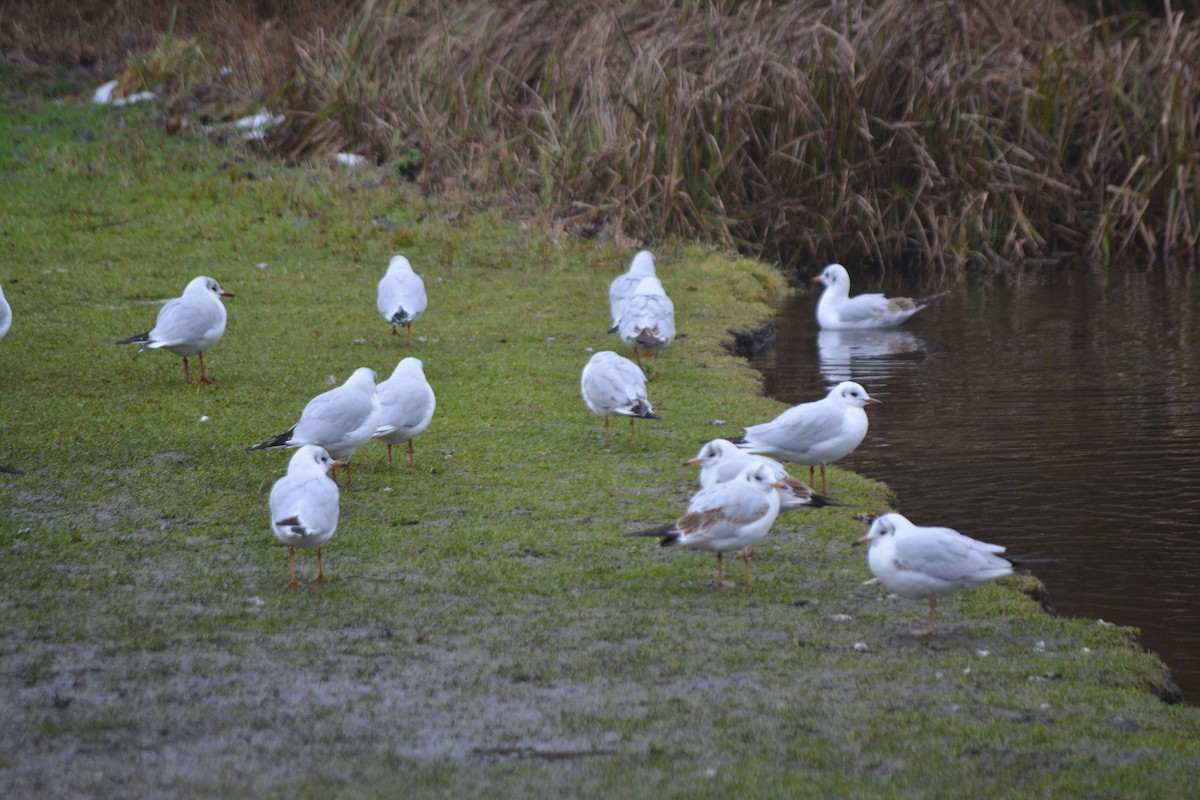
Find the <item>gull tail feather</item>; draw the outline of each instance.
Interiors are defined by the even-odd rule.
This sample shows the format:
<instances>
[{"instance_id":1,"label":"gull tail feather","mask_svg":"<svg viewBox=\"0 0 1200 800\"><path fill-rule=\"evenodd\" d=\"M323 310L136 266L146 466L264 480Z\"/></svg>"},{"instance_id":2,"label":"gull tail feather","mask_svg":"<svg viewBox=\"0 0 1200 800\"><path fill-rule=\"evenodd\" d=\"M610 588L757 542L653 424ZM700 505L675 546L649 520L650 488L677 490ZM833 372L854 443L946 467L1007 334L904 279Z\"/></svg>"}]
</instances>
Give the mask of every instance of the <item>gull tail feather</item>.
<instances>
[{"instance_id":1,"label":"gull tail feather","mask_svg":"<svg viewBox=\"0 0 1200 800\"><path fill-rule=\"evenodd\" d=\"M625 538L634 537L654 537L660 539L660 546L665 547L671 546L677 543L680 537L679 531L675 529L674 524L668 524L655 528L624 534Z\"/></svg>"},{"instance_id":2,"label":"gull tail feather","mask_svg":"<svg viewBox=\"0 0 1200 800\"><path fill-rule=\"evenodd\" d=\"M115 344L120 345L137 343L138 344L147 344L151 341L149 331L141 334L117 341Z\"/></svg>"},{"instance_id":3,"label":"gull tail feather","mask_svg":"<svg viewBox=\"0 0 1200 800\"><path fill-rule=\"evenodd\" d=\"M284 433L271 439L255 445L248 447L246 451L251 451L263 449L281 448L289 446L295 431L295 426Z\"/></svg>"}]
</instances>

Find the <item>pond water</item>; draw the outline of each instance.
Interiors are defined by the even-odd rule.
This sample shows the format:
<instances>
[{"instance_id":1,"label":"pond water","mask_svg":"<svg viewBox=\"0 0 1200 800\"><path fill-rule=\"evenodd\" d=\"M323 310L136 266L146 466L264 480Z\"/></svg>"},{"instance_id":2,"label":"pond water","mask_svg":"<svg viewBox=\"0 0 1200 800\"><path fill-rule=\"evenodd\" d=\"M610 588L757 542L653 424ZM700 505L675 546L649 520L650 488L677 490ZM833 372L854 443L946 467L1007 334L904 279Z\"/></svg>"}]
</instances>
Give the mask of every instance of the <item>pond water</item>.
<instances>
[{"instance_id":1,"label":"pond water","mask_svg":"<svg viewBox=\"0 0 1200 800\"><path fill-rule=\"evenodd\" d=\"M872 425L862 446L838 465L889 484L897 494L896 508L918 524L949 526L974 537L1007 545L1012 553L1033 553L1062 558L1066 564L1037 569L1058 612L1140 627L1142 644L1166 660L1189 702L1200 700L1200 279L1193 270L1158 269L1109 275L1089 270L1022 276L1007 284L961 285L898 329L872 332L821 332L815 322L816 292L791 297L778 312L776 347L753 361L764 373L767 393L791 404L817 399L838 381L854 378L883 403L867 409ZM921 293L910 286L883 286L888 295ZM851 293L882 290L859 279L853 281Z\"/></svg>"}]
</instances>

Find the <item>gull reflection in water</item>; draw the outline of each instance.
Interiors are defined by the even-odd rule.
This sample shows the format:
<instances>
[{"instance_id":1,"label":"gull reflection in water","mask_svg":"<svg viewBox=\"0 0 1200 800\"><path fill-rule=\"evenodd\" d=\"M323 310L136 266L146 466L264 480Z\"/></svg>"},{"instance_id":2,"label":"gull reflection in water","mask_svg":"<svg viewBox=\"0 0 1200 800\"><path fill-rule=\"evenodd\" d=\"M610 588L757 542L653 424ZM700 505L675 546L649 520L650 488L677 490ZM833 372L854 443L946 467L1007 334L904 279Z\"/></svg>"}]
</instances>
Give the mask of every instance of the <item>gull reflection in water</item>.
<instances>
[{"instance_id":1,"label":"gull reflection in water","mask_svg":"<svg viewBox=\"0 0 1200 800\"><path fill-rule=\"evenodd\" d=\"M926 343L911 332L900 329L867 329L863 330L823 330L819 332L817 342L822 375L831 385L848 380L865 380L890 377L902 365L911 363L909 359L898 359L893 357L900 355L924 352Z\"/></svg>"}]
</instances>

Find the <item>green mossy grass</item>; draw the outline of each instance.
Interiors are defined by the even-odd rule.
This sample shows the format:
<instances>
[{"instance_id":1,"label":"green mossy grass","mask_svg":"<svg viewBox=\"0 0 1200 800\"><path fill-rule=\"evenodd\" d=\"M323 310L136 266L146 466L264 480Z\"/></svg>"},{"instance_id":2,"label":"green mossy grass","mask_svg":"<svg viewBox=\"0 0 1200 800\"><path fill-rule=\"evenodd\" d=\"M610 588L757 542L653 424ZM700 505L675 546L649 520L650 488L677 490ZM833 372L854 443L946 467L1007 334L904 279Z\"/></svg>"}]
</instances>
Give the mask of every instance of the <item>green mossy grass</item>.
<instances>
[{"instance_id":1,"label":"green mossy grass","mask_svg":"<svg viewBox=\"0 0 1200 800\"><path fill-rule=\"evenodd\" d=\"M610 244L566 240L535 221L510 219L489 204L428 198L387 170L278 165L191 132L166 137L151 108L108 110L49 101L0 110L0 277L16 319L0 350L0 462L25 469L25 476L0 475L2 737L0 783L5 795L454 796L1149 796L1182 789L1200 777L1200 717L1147 691L1168 681L1164 666L1133 644L1130 631L1044 615L1016 578L943 601L936 635L913 639L927 608L867 584L860 515L887 508L887 487L832 468L832 494L846 506L784 516L755 553L753 590L715 588L712 557L621 535L678 516L694 488L695 471L680 465L706 439L773 416L782 406L760 395L756 372L721 347L728 327L761 323L784 282L768 267L705 248L672 244L654 247L682 335L664 354L649 393L663 421L614 425L611 447L578 395L579 372L594 349L623 349L608 327L607 286L633 253ZM420 357L439 400L432 426L416 442L416 468L388 468L383 446L373 443L354 456L354 486L343 489L341 526L325 550L329 582L288 592L286 551L269 533L266 496L290 454L244 449L292 426L308 399L365 365L386 376L404 355ZM233 291L226 337L206 358L213 385L185 385L178 357L113 344L150 328L161 301L202 273ZM431 303L408 351L374 310L375 285L392 253L404 252L426 280ZM298 572L311 579L313 556L300 552ZM873 408L872 425L904 424Z\"/></svg>"}]
</instances>

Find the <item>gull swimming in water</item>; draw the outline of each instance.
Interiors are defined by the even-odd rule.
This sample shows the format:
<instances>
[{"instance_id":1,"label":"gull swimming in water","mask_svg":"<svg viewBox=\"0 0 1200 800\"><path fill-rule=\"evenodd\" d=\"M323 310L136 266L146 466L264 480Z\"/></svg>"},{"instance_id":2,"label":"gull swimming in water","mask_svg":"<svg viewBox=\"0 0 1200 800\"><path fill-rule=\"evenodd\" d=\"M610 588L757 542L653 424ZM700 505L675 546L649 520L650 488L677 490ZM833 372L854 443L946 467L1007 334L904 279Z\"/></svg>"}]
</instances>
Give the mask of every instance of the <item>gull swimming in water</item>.
<instances>
[{"instance_id":1,"label":"gull swimming in water","mask_svg":"<svg viewBox=\"0 0 1200 800\"><path fill-rule=\"evenodd\" d=\"M612 351L601 351L594 354L585 366L581 374L581 393L586 404L593 413L604 417L604 434L606 447L610 443L609 420L611 416L626 416L630 417L631 441L636 437L634 419L661 419L652 409L647 393L645 377L640 367L629 360Z\"/></svg>"},{"instance_id":2,"label":"gull swimming in water","mask_svg":"<svg viewBox=\"0 0 1200 800\"><path fill-rule=\"evenodd\" d=\"M146 333L117 341L117 345L140 344L139 352L148 349L165 349L182 357L185 371L185 382L191 384L188 357L199 356L201 383L211 383L205 372L204 353L219 342L225 332L227 312L219 297L234 297L233 293L222 289L216 280L200 275L189 282L181 296L170 300L160 309L154 328Z\"/></svg>"},{"instance_id":3,"label":"gull swimming in water","mask_svg":"<svg viewBox=\"0 0 1200 800\"><path fill-rule=\"evenodd\" d=\"M351 484L350 459L356 450L371 440L377 429L379 408L375 390L375 371L361 366L341 386L314 397L305 407L298 422L287 431L271 439L247 448L250 451L262 449L293 448L313 444L321 446L346 469L347 485Z\"/></svg>"},{"instance_id":4,"label":"gull swimming in water","mask_svg":"<svg viewBox=\"0 0 1200 800\"><path fill-rule=\"evenodd\" d=\"M377 385L376 392L379 408L377 427L372 437L387 444L389 467L392 466L392 445L408 443L408 465L411 469L414 465L413 440L430 425L436 406L435 395L423 371L423 361L414 357L407 357L400 361L390 377Z\"/></svg>"},{"instance_id":5,"label":"gull swimming in water","mask_svg":"<svg viewBox=\"0 0 1200 800\"><path fill-rule=\"evenodd\" d=\"M929 626L918 634L926 635L933 632L937 598L962 589L973 588L993 579L1013 574L1013 564L999 555L1005 551L1005 547L972 539L950 528L917 526L899 513L887 513L874 520L865 536L855 543L869 545L868 562L871 571L889 590L902 597L930 600Z\"/></svg>"},{"instance_id":6,"label":"gull swimming in water","mask_svg":"<svg viewBox=\"0 0 1200 800\"><path fill-rule=\"evenodd\" d=\"M825 286L817 305L816 316L821 329L853 329L894 327L899 325L942 295L937 295L917 300L905 297L887 298L881 293L864 293L851 298L849 294L850 282L848 271L842 265L834 263L827 266L813 281Z\"/></svg>"},{"instance_id":7,"label":"gull swimming in water","mask_svg":"<svg viewBox=\"0 0 1200 800\"><path fill-rule=\"evenodd\" d=\"M674 307L658 277L648 276L640 280L634 293L629 296L622 308L618 329L621 340L634 349L635 359L640 367L642 354L653 355L657 364L658 355L675 337Z\"/></svg>"},{"instance_id":8,"label":"gull swimming in water","mask_svg":"<svg viewBox=\"0 0 1200 800\"><path fill-rule=\"evenodd\" d=\"M780 486L770 465L761 462L746 465L735 479L702 489L694 495L685 514L672 523L652 529L624 534L628 537L658 537L662 547L679 545L717 552L717 586L723 586L722 561L724 552L734 552L736 558L745 562L747 588L752 586L750 563L754 546L769 530L778 515L780 502L777 490Z\"/></svg>"},{"instance_id":9,"label":"gull swimming in water","mask_svg":"<svg viewBox=\"0 0 1200 800\"><path fill-rule=\"evenodd\" d=\"M409 260L400 254L391 259L386 274L379 282L377 288L377 307L382 316L392 327L393 335L398 336L397 326L403 326L406 330L406 345L411 347L411 325L421 317L427 306L427 296L422 278L414 272Z\"/></svg>"},{"instance_id":10,"label":"gull swimming in water","mask_svg":"<svg viewBox=\"0 0 1200 800\"><path fill-rule=\"evenodd\" d=\"M862 386L852 381L845 381L836 386L821 400L793 406L769 422L747 427L744 436L729 440L740 448L751 453L766 455L810 467L810 486L814 479L814 467L819 465L822 481L822 493L827 493L826 466L853 452L865 437L869 423L863 406L881 402L870 397Z\"/></svg>"},{"instance_id":11,"label":"gull swimming in water","mask_svg":"<svg viewBox=\"0 0 1200 800\"><path fill-rule=\"evenodd\" d=\"M316 445L303 445L291 458L286 475L282 477L273 485L269 500L272 528L279 541L289 546L290 588L300 588L295 573L295 547L316 548L318 571L315 581L322 582L326 580L323 570L322 547L335 533L339 515L339 490L337 484L326 475L329 470L342 465L334 460L324 448Z\"/></svg>"},{"instance_id":12,"label":"gull swimming in water","mask_svg":"<svg viewBox=\"0 0 1200 800\"><path fill-rule=\"evenodd\" d=\"M636 290L642 278L656 276L655 265L655 257L650 251L642 250L637 253L632 260L627 272L614 279L610 285L609 294L612 323L609 333L618 332L622 309L626 301Z\"/></svg>"}]
</instances>

